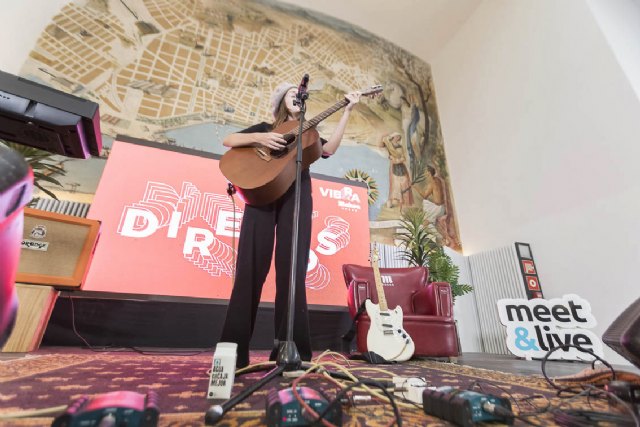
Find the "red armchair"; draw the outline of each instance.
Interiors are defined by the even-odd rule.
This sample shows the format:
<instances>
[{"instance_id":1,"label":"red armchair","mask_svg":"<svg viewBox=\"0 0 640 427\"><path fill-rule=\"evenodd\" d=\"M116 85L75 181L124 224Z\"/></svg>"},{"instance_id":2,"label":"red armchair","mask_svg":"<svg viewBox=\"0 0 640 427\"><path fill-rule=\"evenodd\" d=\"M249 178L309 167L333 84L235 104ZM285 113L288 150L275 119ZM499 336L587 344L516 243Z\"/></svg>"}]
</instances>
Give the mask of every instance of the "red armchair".
<instances>
[{"instance_id":1,"label":"red armchair","mask_svg":"<svg viewBox=\"0 0 640 427\"><path fill-rule=\"evenodd\" d=\"M403 327L413 340L415 345L414 356L449 357L457 357L459 353L458 338L453 313L451 289L449 283L439 282L428 283L428 270L423 267L411 267L407 268L379 268L385 292L388 308L392 310L399 305L403 311ZM369 297L374 303L378 303L373 268L346 263L343 267L344 278L348 289L348 308L353 319L362 303ZM364 311L356 322L356 339L358 352L367 352L367 334L371 320Z\"/></svg>"}]
</instances>

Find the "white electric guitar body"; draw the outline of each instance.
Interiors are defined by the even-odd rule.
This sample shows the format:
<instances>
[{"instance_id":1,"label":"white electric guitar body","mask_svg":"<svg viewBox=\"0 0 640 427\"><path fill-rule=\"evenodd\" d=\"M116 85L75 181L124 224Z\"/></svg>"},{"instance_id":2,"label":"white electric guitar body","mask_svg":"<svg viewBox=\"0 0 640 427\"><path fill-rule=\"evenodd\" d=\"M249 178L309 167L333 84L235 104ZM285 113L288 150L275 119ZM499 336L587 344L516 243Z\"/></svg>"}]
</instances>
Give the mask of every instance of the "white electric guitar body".
<instances>
[{"instance_id":1,"label":"white electric guitar body","mask_svg":"<svg viewBox=\"0 0 640 427\"><path fill-rule=\"evenodd\" d=\"M372 264L379 304L375 304L369 299L365 301L365 307L371 323L367 336L367 348L369 352L374 352L388 361L405 361L411 358L415 350L415 346L413 341L409 335L403 328L403 313L401 307L397 306L394 310L389 310L387 304L383 286L378 266L378 253L375 249L372 259Z\"/></svg>"}]
</instances>

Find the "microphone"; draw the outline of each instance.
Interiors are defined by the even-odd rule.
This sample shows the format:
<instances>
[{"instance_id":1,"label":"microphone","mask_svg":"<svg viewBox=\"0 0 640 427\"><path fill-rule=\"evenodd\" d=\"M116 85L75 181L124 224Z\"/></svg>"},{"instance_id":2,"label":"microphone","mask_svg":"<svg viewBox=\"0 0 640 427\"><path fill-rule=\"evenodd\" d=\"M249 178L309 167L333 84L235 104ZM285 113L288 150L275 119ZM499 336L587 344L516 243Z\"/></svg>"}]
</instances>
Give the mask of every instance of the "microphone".
<instances>
[{"instance_id":1,"label":"microphone","mask_svg":"<svg viewBox=\"0 0 640 427\"><path fill-rule=\"evenodd\" d=\"M305 73L298 88L298 92L296 96L299 100L305 100L308 98L307 87L309 80L309 75Z\"/></svg>"},{"instance_id":2,"label":"microphone","mask_svg":"<svg viewBox=\"0 0 640 427\"><path fill-rule=\"evenodd\" d=\"M229 181L227 185L227 189L226 191L229 196L233 196L236 192L236 187L230 182Z\"/></svg>"}]
</instances>

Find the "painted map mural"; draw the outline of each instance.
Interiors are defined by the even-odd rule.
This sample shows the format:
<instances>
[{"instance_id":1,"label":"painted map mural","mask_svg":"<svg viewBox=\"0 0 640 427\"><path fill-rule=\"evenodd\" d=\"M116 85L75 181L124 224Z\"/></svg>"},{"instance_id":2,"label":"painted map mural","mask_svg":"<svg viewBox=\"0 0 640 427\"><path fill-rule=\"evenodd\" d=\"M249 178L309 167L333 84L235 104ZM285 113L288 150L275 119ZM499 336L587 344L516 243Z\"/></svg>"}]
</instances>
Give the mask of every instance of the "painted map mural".
<instances>
[{"instance_id":1,"label":"painted map mural","mask_svg":"<svg viewBox=\"0 0 640 427\"><path fill-rule=\"evenodd\" d=\"M47 186L61 199L91 202L113 138L119 134L222 154L225 150L221 143L224 136L260 121L270 121L269 97L273 88L285 80L297 83L306 72L310 75L308 118L332 105L347 92L381 84L385 87L381 97L364 100L354 109L341 148L335 156L312 164L312 172L366 182L369 187L369 215L373 240L392 244L402 209L412 206L423 207L441 243L456 250L461 250L430 66L395 46L353 25L290 5L268 1L212 0L87 0L67 3L42 33L22 69L20 75L99 103L105 148L102 158L83 161L56 159L67 173L57 178L63 186ZM341 114L336 114L319 125L321 135L328 136Z\"/></svg>"}]
</instances>

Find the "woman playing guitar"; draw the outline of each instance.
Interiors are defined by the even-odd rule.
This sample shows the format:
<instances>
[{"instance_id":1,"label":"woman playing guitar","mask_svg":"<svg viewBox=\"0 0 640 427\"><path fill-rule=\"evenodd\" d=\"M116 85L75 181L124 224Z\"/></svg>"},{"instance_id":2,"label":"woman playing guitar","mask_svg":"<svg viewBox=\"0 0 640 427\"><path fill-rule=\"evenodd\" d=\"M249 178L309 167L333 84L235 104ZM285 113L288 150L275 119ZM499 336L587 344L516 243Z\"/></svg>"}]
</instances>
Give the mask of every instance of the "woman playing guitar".
<instances>
[{"instance_id":1,"label":"woman playing guitar","mask_svg":"<svg viewBox=\"0 0 640 427\"><path fill-rule=\"evenodd\" d=\"M238 343L236 365L238 369L249 364L249 344L254 327L263 285L269 271L275 244L276 291L274 325L277 339L282 341L286 339L287 310L294 204L294 184L274 202L259 206L245 205L239 240L235 282L229 303L220 341ZM297 265L293 338L302 360L309 361L312 355L305 287L305 281L311 238L312 195L310 174L307 168L302 171ZM301 109L294 104L297 92L296 86L290 83L281 83L271 95L271 109L274 119L273 123L262 122L236 133L229 135L222 142L228 148L249 147L262 147L268 150L283 150L287 142L277 128L285 122L297 120ZM334 154L340 145L351 111L360 98L359 91L344 95L348 102L336 128L328 140L321 139L323 158ZM278 349L274 347L270 359L275 360Z\"/></svg>"}]
</instances>

